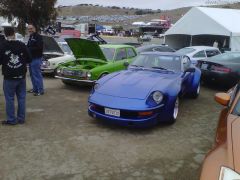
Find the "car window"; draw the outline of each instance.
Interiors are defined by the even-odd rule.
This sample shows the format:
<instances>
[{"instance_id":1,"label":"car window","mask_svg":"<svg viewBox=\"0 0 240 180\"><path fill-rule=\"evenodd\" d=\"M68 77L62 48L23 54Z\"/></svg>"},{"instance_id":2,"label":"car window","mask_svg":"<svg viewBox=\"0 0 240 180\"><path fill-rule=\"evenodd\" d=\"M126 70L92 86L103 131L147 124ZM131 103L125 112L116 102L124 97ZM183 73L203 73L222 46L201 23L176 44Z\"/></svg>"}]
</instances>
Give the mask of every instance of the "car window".
<instances>
[{"instance_id":1,"label":"car window","mask_svg":"<svg viewBox=\"0 0 240 180\"><path fill-rule=\"evenodd\" d=\"M184 71L190 68L191 64L191 60L187 57L185 55L185 58L184 56L182 60Z\"/></svg>"},{"instance_id":2,"label":"car window","mask_svg":"<svg viewBox=\"0 0 240 180\"><path fill-rule=\"evenodd\" d=\"M127 48L127 52L128 58L131 58L136 56L135 51L131 48Z\"/></svg>"},{"instance_id":3,"label":"car window","mask_svg":"<svg viewBox=\"0 0 240 180\"><path fill-rule=\"evenodd\" d=\"M218 51L214 50L206 50L206 53L207 57L211 57L216 55L219 54Z\"/></svg>"},{"instance_id":4,"label":"car window","mask_svg":"<svg viewBox=\"0 0 240 180\"><path fill-rule=\"evenodd\" d=\"M237 96L240 91L240 84L238 84L234 89L230 90L231 91L227 93L229 93L231 97L229 105L230 107L234 101L234 100ZM239 98L237 103L233 111L233 114L240 116L240 98Z\"/></svg>"},{"instance_id":5,"label":"car window","mask_svg":"<svg viewBox=\"0 0 240 180\"><path fill-rule=\"evenodd\" d=\"M122 48L118 50L115 60L122 60L127 58L127 56L125 48Z\"/></svg>"},{"instance_id":6,"label":"car window","mask_svg":"<svg viewBox=\"0 0 240 180\"><path fill-rule=\"evenodd\" d=\"M234 115L240 116L240 98L239 98L237 103L234 109L233 114L236 114Z\"/></svg>"},{"instance_id":7,"label":"car window","mask_svg":"<svg viewBox=\"0 0 240 180\"><path fill-rule=\"evenodd\" d=\"M205 58L206 56L204 51L201 51L199 52L194 55L193 54L193 58Z\"/></svg>"},{"instance_id":8,"label":"car window","mask_svg":"<svg viewBox=\"0 0 240 180\"><path fill-rule=\"evenodd\" d=\"M103 53L107 60L113 60L114 58L115 53L115 49L113 48L105 48L101 47L101 49Z\"/></svg>"}]
</instances>

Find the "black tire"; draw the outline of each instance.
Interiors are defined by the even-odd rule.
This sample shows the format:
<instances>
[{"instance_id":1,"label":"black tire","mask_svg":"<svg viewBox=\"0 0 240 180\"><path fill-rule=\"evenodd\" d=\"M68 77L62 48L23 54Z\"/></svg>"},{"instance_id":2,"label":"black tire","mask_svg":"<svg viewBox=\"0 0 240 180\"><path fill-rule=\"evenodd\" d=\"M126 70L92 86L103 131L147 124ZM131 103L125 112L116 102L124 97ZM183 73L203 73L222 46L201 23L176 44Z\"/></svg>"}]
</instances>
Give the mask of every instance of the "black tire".
<instances>
[{"instance_id":1,"label":"black tire","mask_svg":"<svg viewBox=\"0 0 240 180\"><path fill-rule=\"evenodd\" d=\"M107 73L103 73L103 75L102 73L98 79L100 79L105 76L109 74Z\"/></svg>"}]
</instances>

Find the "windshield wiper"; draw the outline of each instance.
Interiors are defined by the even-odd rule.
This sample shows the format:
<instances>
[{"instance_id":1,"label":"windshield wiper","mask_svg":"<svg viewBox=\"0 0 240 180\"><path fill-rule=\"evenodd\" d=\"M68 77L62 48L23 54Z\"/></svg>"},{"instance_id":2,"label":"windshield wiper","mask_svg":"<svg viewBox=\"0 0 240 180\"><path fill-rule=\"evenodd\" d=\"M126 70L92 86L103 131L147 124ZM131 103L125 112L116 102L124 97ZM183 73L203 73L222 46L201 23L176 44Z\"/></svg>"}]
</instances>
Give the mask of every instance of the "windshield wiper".
<instances>
[{"instance_id":1,"label":"windshield wiper","mask_svg":"<svg viewBox=\"0 0 240 180\"><path fill-rule=\"evenodd\" d=\"M162 67L157 67L159 66L155 67L152 67L150 68L163 70L174 72L175 71Z\"/></svg>"},{"instance_id":2,"label":"windshield wiper","mask_svg":"<svg viewBox=\"0 0 240 180\"><path fill-rule=\"evenodd\" d=\"M129 66L138 67L145 67L143 66L135 65L131 65Z\"/></svg>"}]
</instances>

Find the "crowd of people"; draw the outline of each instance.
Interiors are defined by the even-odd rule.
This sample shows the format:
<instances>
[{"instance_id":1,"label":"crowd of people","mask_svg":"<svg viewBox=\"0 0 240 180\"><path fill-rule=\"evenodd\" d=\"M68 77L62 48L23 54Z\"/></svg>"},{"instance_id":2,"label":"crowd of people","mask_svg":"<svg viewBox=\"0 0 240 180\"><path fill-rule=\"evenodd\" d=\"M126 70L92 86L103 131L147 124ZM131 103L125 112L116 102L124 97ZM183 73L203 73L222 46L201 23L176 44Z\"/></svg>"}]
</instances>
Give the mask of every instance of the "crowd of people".
<instances>
[{"instance_id":1,"label":"crowd of people","mask_svg":"<svg viewBox=\"0 0 240 180\"><path fill-rule=\"evenodd\" d=\"M28 24L29 39L27 45L22 42L15 39L15 31L13 27L4 27L4 36L0 36L1 40L0 49L0 65L2 66L3 84L3 89L5 100L6 116L6 120L2 121L2 125L10 125L23 124L25 123L26 105L26 92L33 93L34 96L40 96L44 94L43 78L40 67L41 68L43 52L43 42L42 37L37 31L37 27L33 24ZM29 71L31 79L32 85L32 89L26 91L26 79L27 67L29 67ZM17 102L18 106L16 114L15 112L15 107L14 103L15 95L17 98Z\"/></svg>"}]
</instances>

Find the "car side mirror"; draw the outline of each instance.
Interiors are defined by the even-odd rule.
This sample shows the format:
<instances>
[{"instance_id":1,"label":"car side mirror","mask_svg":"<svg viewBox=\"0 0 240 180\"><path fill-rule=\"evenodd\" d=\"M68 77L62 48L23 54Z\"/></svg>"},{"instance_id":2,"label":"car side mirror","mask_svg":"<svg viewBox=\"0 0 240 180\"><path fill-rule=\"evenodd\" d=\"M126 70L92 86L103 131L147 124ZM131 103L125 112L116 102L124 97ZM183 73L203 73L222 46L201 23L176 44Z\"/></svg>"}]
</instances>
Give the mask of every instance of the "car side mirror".
<instances>
[{"instance_id":1,"label":"car side mirror","mask_svg":"<svg viewBox=\"0 0 240 180\"><path fill-rule=\"evenodd\" d=\"M129 62L126 61L126 63L125 61L123 65L127 68L129 66Z\"/></svg>"},{"instance_id":2,"label":"car side mirror","mask_svg":"<svg viewBox=\"0 0 240 180\"><path fill-rule=\"evenodd\" d=\"M230 97L231 98L229 94L225 93L217 93L215 96L215 101L224 106L228 106L230 101Z\"/></svg>"},{"instance_id":3,"label":"car side mirror","mask_svg":"<svg viewBox=\"0 0 240 180\"><path fill-rule=\"evenodd\" d=\"M185 70L185 72L189 72L192 73L196 71L196 69L194 68L189 68Z\"/></svg>"}]
</instances>

